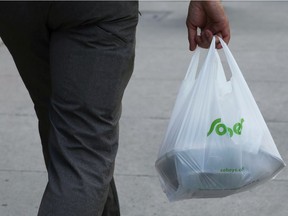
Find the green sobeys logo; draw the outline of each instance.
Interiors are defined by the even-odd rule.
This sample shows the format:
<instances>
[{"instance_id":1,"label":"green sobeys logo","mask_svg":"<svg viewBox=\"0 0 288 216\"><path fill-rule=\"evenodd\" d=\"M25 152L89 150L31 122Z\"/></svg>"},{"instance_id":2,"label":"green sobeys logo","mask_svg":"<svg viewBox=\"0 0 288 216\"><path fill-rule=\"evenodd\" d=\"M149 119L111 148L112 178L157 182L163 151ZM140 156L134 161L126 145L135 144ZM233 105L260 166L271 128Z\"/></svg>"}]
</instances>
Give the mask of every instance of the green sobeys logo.
<instances>
[{"instance_id":1,"label":"green sobeys logo","mask_svg":"<svg viewBox=\"0 0 288 216\"><path fill-rule=\"evenodd\" d=\"M229 133L230 137L232 137L234 133L238 135L242 135L241 134L243 126L244 119L242 117L240 121L240 122L235 123L233 127L233 130L225 125L226 124L221 123L221 118L217 118L219 119L214 120L211 125L210 129L207 134L208 137L214 130L215 128L215 132L220 136L224 136L222 135Z\"/></svg>"}]
</instances>

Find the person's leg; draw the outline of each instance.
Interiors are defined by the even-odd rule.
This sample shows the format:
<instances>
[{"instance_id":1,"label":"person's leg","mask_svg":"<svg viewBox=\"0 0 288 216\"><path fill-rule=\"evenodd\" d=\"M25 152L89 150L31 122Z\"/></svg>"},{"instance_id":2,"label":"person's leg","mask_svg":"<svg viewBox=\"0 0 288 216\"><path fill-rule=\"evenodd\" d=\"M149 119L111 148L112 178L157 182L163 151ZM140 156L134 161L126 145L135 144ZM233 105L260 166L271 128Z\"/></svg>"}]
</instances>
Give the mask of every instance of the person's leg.
<instances>
[{"instance_id":1,"label":"person's leg","mask_svg":"<svg viewBox=\"0 0 288 216\"><path fill-rule=\"evenodd\" d=\"M51 161L49 168L49 181L39 211L39 216L57 215L84 216L101 215L108 195L109 185L113 176L114 165L118 144L118 123L121 112L121 99L133 69L135 45L135 28L137 23L138 11L136 2L92 2L85 4L78 2L73 4L62 2L53 4L50 10L50 19L49 26L51 30L50 47L50 66L52 90L50 115L51 127L49 142ZM95 14L95 17L88 19L71 14L71 18L66 15L62 21L62 13L75 9L79 12ZM119 215L119 213L111 214L107 210L107 215ZM96 14L93 10L97 10Z\"/></svg>"},{"instance_id":2,"label":"person's leg","mask_svg":"<svg viewBox=\"0 0 288 216\"><path fill-rule=\"evenodd\" d=\"M34 106L38 119L39 132L41 139L46 168L49 162L48 141L50 123L48 115L48 110L50 99L51 90L49 68L49 32L45 25L47 18L50 3L46 2L41 3L25 2L0 2L0 36L12 55L18 70L34 104Z\"/></svg>"},{"instance_id":3,"label":"person's leg","mask_svg":"<svg viewBox=\"0 0 288 216\"><path fill-rule=\"evenodd\" d=\"M110 181L108 196L106 201L105 204L102 214L102 216L120 216L120 204L119 206L118 196L114 180L112 177L111 183Z\"/></svg>"},{"instance_id":4,"label":"person's leg","mask_svg":"<svg viewBox=\"0 0 288 216\"><path fill-rule=\"evenodd\" d=\"M70 3L65 4L55 3L47 12L41 8L34 7L35 11L41 12L43 16L29 18L33 12L21 7L26 14L15 22L2 22L4 17L0 15L0 33L13 56L20 73L33 100L38 117L42 143L49 144L50 152L45 158L48 166L49 182L43 197L39 212L39 216L89 215L100 216L104 207L103 216L114 216L119 215L119 209L117 195L112 176L115 157L118 141L118 120L120 115L121 99L123 92L131 73L133 64L135 28L137 21L137 6L133 3L126 2L113 7L113 3L101 3L101 12L107 6L113 9L103 17L101 13L92 18L82 18L77 13L80 5L73 7ZM40 17L46 18L49 13L49 32L42 32L43 26L39 27ZM75 14L74 20L65 15L67 10ZM14 11L19 5L10 10L20 18L19 10ZM36 30L31 36L29 32L29 27ZM66 20L56 19L61 13ZM51 60L47 55L46 49L50 50ZM84 15L93 15L93 11L90 11ZM50 120L47 116L49 106ZM47 155L46 144L43 148ZM31 25L36 20L37 26ZM52 89L51 87L50 72L52 79ZM113 18L112 14L120 15ZM88 7L93 9L93 3ZM3 6L0 10L7 10ZM52 162L48 156L52 155ZM51 126L51 133L48 132ZM108 192L110 182L110 192Z\"/></svg>"}]
</instances>

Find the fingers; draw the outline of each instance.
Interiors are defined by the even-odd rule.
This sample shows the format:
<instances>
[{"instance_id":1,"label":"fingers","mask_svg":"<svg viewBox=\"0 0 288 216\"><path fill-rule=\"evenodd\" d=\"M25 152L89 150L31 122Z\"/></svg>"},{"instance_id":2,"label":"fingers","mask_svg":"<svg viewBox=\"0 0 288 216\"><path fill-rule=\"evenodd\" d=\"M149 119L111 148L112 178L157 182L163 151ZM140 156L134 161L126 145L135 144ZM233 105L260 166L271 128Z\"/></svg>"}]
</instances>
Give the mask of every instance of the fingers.
<instances>
[{"instance_id":1,"label":"fingers","mask_svg":"<svg viewBox=\"0 0 288 216\"><path fill-rule=\"evenodd\" d=\"M201 35L196 37L196 42L199 47L204 48L209 48L210 46L214 35L213 34L210 30L205 30L200 34ZM217 49L221 49L222 47L219 39L218 37L222 37L221 33L215 35L218 36L217 38L216 36L216 40L215 45Z\"/></svg>"},{"instance_id":2,"label":"fingers","mask_svg":"<svg viewBox=\"0 0 288 216\"><path fill-rule=\"evenodd\" d=\"M223 39L223 37L221 33L219 33L215 35L216 37L216 49L221 49L222 47L221 43L220 42L219 37Z\"/></svg>"},{"instance_id":3,"label":"fingers","mask_svg":"<svg viewBox=\"0 0 288 216\"><path fill-rule=\"evenodd\" d=\"M188 33L189 45L191 51L195 50L197 46L204 48L209 48L214 34L220 37L228 44L230 39L230 31L229 22L224 10L223 6L221 4L220 0L210 1L197 1L191 0L189 7L186 23L188 29ZM217 38L216 44L216 48L220 49L222 46ZM197 35L197 28L200 28L202 31L200 35Z\"/></svg>"},{"instance_id":4,"label":"fingers","mask_svg":"<svg viewBox=\"0 0 288 216\"><path fill-rule=\"evenodd\" d=\"M227 29L227 32L223 32L223 36L221 38L226 42L224 43L228 44L230 40L230 35L231 37L230 33L230 29Z\"/></svg>"},{"instance_id":5,"label":"fingers","mask_svg":"<svg viewBox=\"0 0 288 216\"><path fill-rule=\"evenodd\" d=\"M186 27L188 27L188 33L189 47L190 51L194 51L196 49L197 45L196 39L197 35L197 27L191 26L191 25Z\"/></svg>"},{"instance_id":6,"label":"fingers","mask_svg":"<svg viewBox=\"0 0 288 216\"><path fill-rule=\"evenodd\" d=\"M193 51L196 49L197 45L200 47L205 48L209 48L212 40L213 36L212 32L208 30L203 31L200 35L197 35L197 31L192 29L188 29L189 36L188 37L190 46L190 50ZM219 40L218 41L219 43Z\"/></svg>"},{"instance_id":7,"label":"fingers","mask_svg":"<svg viewBox=\"0 0 288 216\"><path fill-rule=\"evenodd\" d=\"M198 36L196 37L196 41L197 45L203 48L209 48L212 40L213 39L213 35L211 31L207 30L203 30L205 31L201 32L200 36Z\"/></svg>"},{"instance_id":8,"label":"fingers","mask_svg":"<svg viewBox=\"0 0 288 216\"><path fill-rule=\"evenodd\" d=\"M220 42L219 37L222 38L228 45L230 38L230 34L225 35L225 37L222 36L222 33L218 33L214 35L213 34L211 30L206 29L199 35L197 35L197 31L187 31L189 32L189 36L190 50L193 51L196 49L197 45L202 48L208 48L210 47L213 36L217 36L216 39L215 45L217 49L221 49L222 47L221 43Z\"/></svg>"}]
</instances>

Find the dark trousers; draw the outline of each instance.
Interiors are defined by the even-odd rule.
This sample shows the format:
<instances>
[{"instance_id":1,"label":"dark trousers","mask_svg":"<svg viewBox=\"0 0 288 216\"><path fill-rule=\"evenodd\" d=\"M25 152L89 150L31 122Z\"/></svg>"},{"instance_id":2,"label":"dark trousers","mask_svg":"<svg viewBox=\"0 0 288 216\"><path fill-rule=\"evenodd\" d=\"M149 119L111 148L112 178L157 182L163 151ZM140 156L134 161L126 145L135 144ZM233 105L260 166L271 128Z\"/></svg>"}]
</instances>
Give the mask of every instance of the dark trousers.
<instances>
[{"instance_id":1,"label":"dark trousers","mask_svg":"<svg viewBox=\"0 0 288 216\"><path fill-rule=\"evenodd\" d=\"M48 183L43 196L39 211L38 216L116 216L120 215L117 193L113 179L114 164L118 145L118 126L121 110L121 100L126 86L132 73L135 53L135 32L138 19L138 3L134 1L128 2L119 1L113 2L106 1L90 2L0 2L0 36L12 55L21 76L32 99L39 122L39 129L45 162L48 173Z\"/></svg>"}]
</instances>

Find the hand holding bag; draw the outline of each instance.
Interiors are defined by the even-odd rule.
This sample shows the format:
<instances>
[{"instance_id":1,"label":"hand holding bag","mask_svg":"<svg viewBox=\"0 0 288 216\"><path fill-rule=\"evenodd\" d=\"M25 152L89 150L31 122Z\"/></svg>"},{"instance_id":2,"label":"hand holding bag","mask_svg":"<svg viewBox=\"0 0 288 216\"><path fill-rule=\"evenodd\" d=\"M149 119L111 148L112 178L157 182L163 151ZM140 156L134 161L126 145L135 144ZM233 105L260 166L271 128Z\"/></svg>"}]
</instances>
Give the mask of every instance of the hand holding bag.
<instances>
[{"instance_id":1,"label":"hand holding bag","mask_svg":"<svg viewBox=\"0 0 288 216\"><path fill-rule=\"evenodd\" d=\"M274 177L285 165L279 153L267 126L240 70L228 47L223 40L219 37L232 74L231 80L227 82L218 52L215 47L215 37L214 37L203 65L196 79L201 47L197 48L193 56L185 78L180 88L165 137L159 151L158 158L155 165L160 177L161 185L169 200L173 201L192 198L205 198L222 197L247 190Z\"/></svg>"}]
</instances>

